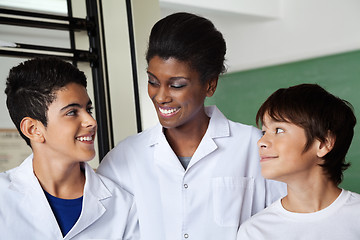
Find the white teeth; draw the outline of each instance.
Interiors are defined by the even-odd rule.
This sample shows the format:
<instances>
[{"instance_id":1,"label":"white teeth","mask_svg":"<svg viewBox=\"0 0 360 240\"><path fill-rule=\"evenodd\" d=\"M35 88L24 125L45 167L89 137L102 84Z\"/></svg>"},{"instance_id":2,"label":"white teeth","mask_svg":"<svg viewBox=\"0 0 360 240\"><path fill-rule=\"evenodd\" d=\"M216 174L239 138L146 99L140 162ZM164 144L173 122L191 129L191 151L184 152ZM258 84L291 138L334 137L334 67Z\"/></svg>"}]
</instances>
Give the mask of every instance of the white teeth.
<instances>
[{"instance_id":1,"label":"white teeth","mask_svg":"<svg viewBox=\"0 0 360 240\"><path fill-rule=\"evenodd\" d=\"M78 137L77 140L82 141L92 141L93 137L92 139L92 136L87 136L89 137Z\"/></svg>"},{"instance_id":2,"label":"white teeth","mask_svg":"<svg viewBox=\"0 0 360 240\"><path fill-rule=\"evenodd\" d=\"M164 114L170 114L176 111L178 110L174 108L172 109L167 109L159 108L159 111Z\"/></svg>"}]
</instances>

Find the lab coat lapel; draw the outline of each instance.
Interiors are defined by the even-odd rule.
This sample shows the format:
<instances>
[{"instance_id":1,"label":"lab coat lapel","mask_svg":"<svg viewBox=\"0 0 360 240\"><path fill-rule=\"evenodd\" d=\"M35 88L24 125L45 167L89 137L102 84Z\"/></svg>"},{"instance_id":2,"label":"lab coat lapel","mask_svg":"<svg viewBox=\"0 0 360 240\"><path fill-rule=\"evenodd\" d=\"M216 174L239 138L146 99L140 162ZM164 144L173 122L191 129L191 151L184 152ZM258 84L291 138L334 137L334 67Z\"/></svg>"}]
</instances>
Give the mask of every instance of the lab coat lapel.
<instances>
[{"instance_id":1,"label":"lab coat lapel","mask_svg":"<svg viewBox=\"0 0 360 240\"><path fill-rule=\"evenodd\" d=\"M154 151L154 158L155 164L162 168L168 168L172 170L180 171L182 173L185 171L177 157L167 141L165 135L163 134L161 125L160 124L160 128L158 128L156 132L156 136L153 137L151 141L155 148Z\"/></svg>"},{"instance_id":2,"label":"lab coat lapel","mask_svg":"<svg viewBox=\"0 0 360 240\"><path fill-rule=\"evenodd\" d=\"M108 189L105 186L100 179L87 163L83 163L85 168L85 173L86 179L83 198L83 204L81 214L77 222L65 237L64 239L70 239L72 238L84 230L101 217L106 211L105 207L101 201L112 196Z\"/></svg>"},{"instance_id":3,"label":"lab coat lapel","mask_svg":"<svg viewBox=\"0 0 360 240\"><path fill-rule=\"evenodd\" d=\"M9 187L13 190L18 191L23 197L22 205L24 217L29 224L35 228L36 235L42 236L46 236L50 234L51 239L62 239L62 234L55 217L38 180L35 176L33 172L33 167L32 163L33 155L30 155L19 167L10 174L11 184ZM43 234L39 233L43 231Z\"/></svg>"},{"instance_id":4,"label":"lab coat lapel","mask_svg":"<svg viewBox=\"0 0 360 240\"><path fill-rule=\"evenodd\" d=\"M216 106L209 106L205 108L206 113L210 118L209 126L205 134L193 156L186 171L190 169L193 165L205 157L210 154L218 148L216 143L214 139L224 137L230 136L230 130L229 123L225 116L218 110ZM169 167L169 169L175 170L179 171L183 173L185 171L177 157L167 141L165 136L162 131L162 127L159 123L155 132L156 134L151 137L150 144L155 145L154 156L155 162L158 166L163 167Z\"/></svg>"},{"instance_id":5,"label":"lab coat lapel","mask_svg":"<svg viewBox=\"0 0 360 240\"><path fill-rule=\"evenodd\" d=\"M194 154L187 168L188 169L189 169L196 163L211 153L217 149L217 146L213 139L205 134L199 145Z\"/></svg>"},{"instance_id":6,"label":"lab coat lapel","mask_svg":"<svg viewBox=\"0 0 360 240\"><path fill-rule=\"evenodd\" d=\"M196 163L210 154L215 151L218 147L214 139L224 137L230 136L230 129L228 120L225 117L215 106L210 106L205 108L206 113L210 118L209 125L207 130L192 158L187 169L188 170Z\"/></svg>"}]
</instances>

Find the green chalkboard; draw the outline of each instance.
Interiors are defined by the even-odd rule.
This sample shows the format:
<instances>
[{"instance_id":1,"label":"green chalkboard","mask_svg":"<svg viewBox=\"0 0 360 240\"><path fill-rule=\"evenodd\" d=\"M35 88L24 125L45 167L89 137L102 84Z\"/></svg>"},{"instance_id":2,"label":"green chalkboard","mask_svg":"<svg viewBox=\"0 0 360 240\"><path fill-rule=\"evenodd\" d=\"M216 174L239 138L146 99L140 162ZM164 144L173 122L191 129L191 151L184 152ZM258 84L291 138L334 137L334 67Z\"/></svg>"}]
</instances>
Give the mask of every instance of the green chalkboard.
<instances>
[{"instance_id":1,"label":"green chalkboard","mask_svg":"<svg viewBox=\"0 0 360 240\"><path fill-rule=\"evenodd\" d=\"M257 111L260 106L266 99L270 95L279 88L287 87L298 84L305 83L317 83L333 94L350 102L353 106L358 120L358 124L355 128L355 135L346 160L351 163L351 167L344 172L344 180L340 187L356 192L360 193L360 97L360 51L354 51L345 53L313 59L258 69L226 74L219 79L218 87L214 96L206 100L206 105L217 105L220 110L231 120L252 125L255 125L255 116Z\"/></svg>"}]
</instances>

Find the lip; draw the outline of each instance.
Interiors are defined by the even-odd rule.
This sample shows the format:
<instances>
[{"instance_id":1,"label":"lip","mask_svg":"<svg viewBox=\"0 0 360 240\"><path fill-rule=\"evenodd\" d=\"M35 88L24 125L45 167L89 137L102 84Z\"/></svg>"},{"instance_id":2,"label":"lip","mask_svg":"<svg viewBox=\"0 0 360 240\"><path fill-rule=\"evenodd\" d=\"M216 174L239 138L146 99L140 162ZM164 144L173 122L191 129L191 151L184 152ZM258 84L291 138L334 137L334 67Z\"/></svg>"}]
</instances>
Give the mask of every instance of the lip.
<instances>
[{"instance_id":1,"label":"lip","mask_svg":"<svg viewBox=\"0 0 360 240\"><path fill-rule=\"evenodd\" d=\"M269 156L262 155L260 156L260 160L261 164L263 162L265 162L278 158L277 156Z\"/></svg>"},{"instance_id":2,"label":"lip","mask_svg":"<svg viewBox=\"0 0 360 240\"><path fill-rule=\"evenodd\" d=\"M175 115L179 112L180 108L168 107L163 107L157 106L159 115L166 118L171 117Z\"/></svg>"},{"instance_id":3,"label":"lip","mask_svg":"<svg viewBox=\"0 0 360 240\"><path fill-rule=\"evenodd\" d=\"M88 134L82 135L81 135L74 138L78 141L82 143L88 144L92 144L94 143L95 135L97 134L93 133Z\"/></svg>"}]
</instances>

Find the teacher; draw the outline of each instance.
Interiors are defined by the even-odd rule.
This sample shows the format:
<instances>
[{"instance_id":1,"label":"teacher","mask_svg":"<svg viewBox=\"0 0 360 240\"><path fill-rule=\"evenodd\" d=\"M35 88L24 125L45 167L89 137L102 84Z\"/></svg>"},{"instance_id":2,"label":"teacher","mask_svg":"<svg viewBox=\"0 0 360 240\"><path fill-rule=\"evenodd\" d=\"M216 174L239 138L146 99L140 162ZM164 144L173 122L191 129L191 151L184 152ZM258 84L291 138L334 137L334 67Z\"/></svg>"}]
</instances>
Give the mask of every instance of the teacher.
<instances>
[{"instance_id":1,"label":"teacher","mask_svg":"<svg viewBox=\"0 0 360 240\"><path fill-rule=\"evenodd\" d=\"M134 195L137 208L142 239L161 240L165 239L170 240L191 239L200 240L234 240L240 224L251 216L282 196L285 192L285 186L277 182L266 180L261 176L257 142L262 133L254 127L230 121L214 106L204 107L205 98L213 95L217 86L219 75L225 71L224 61L226 50L226 45L222 35L208 19L190 13L175 13L160 20L153 27L150 35L147 53L148 94L154 105L159 120L159 124L136 135L125 139L106 155L97 172L113 180ZM239 105L234 101L234 109Z\"/></svg>"}]
</instances>

